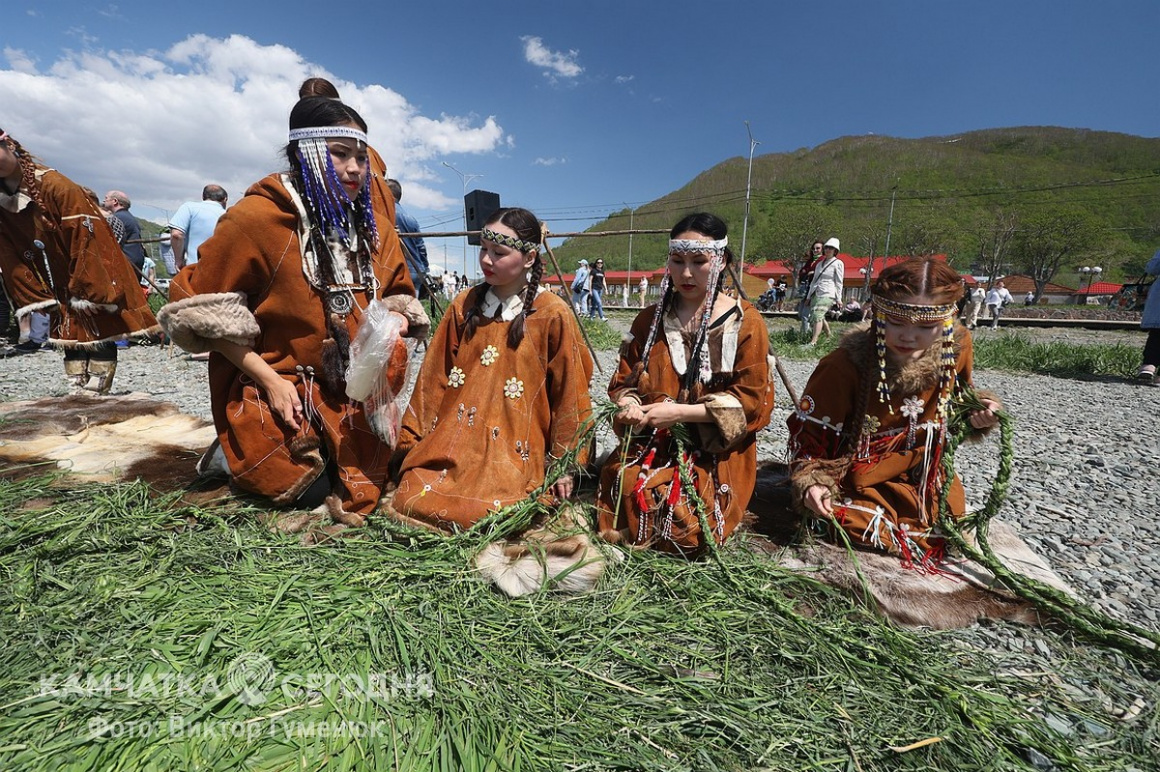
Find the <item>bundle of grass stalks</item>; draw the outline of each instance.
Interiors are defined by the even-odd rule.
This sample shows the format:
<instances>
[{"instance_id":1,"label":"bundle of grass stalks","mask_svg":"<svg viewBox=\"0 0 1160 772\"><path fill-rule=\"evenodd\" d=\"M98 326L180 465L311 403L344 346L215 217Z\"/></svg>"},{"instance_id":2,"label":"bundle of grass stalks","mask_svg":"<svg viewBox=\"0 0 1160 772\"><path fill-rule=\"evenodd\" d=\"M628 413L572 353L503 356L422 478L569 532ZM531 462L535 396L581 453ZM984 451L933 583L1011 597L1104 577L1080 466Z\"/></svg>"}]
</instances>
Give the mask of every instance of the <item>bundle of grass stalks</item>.
<instances>
[{"instance_id":1,"label":"bundle of grass stalks","mask_svg":"<svg viewBox=\"0 0 1160 772\"><path fill-rule=\"evenodd\" d=\"M474 532L450 538L408 531L379 520L356 536L307 548L258 524L258 511L233 504L195 508L136 484L71 488L45 474L0 482L0 625L5 661L0 680L0 769L398 769L402 770L665 769L826 769L1115 770L1156 768L1160 692L1155 673L1117 654L1081 647L1051 632L1002 628L937 634L897 630L806 578L786 573L736 538L709 560L691 563L651 552L629 552L590 595L566 598L548 592L513 601L474 576L468 564L487 536ZM995 631L1020 645L997 652L982 647L979 634Z\"/></svg>"}]
</instances>

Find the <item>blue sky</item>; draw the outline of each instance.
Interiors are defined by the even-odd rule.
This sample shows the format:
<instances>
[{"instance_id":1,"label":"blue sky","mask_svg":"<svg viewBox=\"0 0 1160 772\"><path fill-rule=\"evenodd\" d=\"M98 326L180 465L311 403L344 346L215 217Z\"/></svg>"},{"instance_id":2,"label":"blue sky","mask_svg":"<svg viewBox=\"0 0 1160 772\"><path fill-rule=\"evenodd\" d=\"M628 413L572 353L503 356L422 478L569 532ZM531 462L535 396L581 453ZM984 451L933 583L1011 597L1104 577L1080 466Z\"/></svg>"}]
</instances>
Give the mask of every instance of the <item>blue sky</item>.
<instances>
[{"instance_id":1,"label":"blue sky","mask_svg":"<svg viewBox=\"0 0 1160 772\"><path fill-rule=\"evenodd\" d=\"M903 137L945 135L998 126L1059 125L1158 136L1160 2L1153 0L1053 0L737 2L607 0L485 3L450 2L334 3L278 2L188 3L8 0L0 29L0 124L51 165L92 188L121 187L133 197L137 215L160 221L208 181L223 182L235 200L249 183L280 167L277 155L298 84L306 75L326 74L371 124L371 140L405 188L404 203L426 230L457 229L461 223L462 180L442 163L479 178L469 185L500 193L504 204L528 206L556 232L579 230L614 211L656 199L725 159L748 154L747 120L761 154L816 146L836 137L872 133ZM460 268L461 242L436 240L430 245L436 261Z\"/></svg>"}]
</instances>

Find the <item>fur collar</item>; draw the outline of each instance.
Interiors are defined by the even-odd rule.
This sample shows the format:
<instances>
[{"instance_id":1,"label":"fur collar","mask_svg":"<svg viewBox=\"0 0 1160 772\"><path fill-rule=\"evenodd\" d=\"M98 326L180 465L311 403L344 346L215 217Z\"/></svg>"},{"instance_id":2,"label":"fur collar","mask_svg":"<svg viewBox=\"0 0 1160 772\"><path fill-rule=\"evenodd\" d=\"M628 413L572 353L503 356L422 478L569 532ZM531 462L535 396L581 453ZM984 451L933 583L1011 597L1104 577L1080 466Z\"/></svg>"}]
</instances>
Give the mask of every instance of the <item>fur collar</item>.
<instances>
[{"instance_id":1,"label":"fur collar","mask_svg":"<svg viewBox=\"0 0 1160 772\"><path fill-rule=\"evenodd\" d=\"M887 381L892 393L903 397L921 393L939 385L941 369L941 347L936 345L931 347L921 359L907 363L900 368L887 363ZM873 327L872 323L860 325L844 335L839 346L845 350L858 371L877 380L878 365ZM956 360L961 350L962 341L967 333L961 324L956 323L954 330Z\"/></svg>"}]
</instances>

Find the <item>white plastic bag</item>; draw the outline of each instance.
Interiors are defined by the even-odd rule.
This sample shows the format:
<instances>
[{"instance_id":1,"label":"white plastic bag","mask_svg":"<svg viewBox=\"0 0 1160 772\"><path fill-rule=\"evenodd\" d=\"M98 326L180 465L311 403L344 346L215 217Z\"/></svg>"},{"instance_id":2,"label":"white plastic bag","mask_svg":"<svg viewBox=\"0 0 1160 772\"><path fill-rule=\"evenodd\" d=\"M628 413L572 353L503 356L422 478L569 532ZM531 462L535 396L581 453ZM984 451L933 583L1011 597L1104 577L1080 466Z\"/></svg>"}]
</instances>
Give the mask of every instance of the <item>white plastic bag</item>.
<instances>
[{"instance_id":1,"label":"white plastic bag","mask_svg":"<svg viewBox=\"0 0 1160 772\"><path fill-rule=\"evenodd\" d=\"M358 333L350 344L350 357L346 375L346 393L349 398L363 403L369 425L379 438L392 448L396 445L400 419L400 410L396 400L406 383L410 351L400 333L403 322L398 315L389 311L383 301L376 300L367 305Z\"/></svg>"}]
</instances>

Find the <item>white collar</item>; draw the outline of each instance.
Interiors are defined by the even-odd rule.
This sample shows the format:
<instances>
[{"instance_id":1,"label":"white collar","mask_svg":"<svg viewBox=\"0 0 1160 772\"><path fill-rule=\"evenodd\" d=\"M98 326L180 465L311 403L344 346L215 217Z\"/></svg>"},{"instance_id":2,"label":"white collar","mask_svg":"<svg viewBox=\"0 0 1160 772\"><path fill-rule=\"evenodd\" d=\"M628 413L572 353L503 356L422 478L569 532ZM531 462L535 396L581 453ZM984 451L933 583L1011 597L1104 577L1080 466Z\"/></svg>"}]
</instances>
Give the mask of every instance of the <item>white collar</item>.
<instances>
[{"instance_id":1,"label":"white collar","mask_svg":"<svg viewBox=\"0 0 1160 772\"><path fill-rule=\"evenodd\" d=\"M523 312L524 307L523 298L524 292L516 293L501 301L495 293L493 289L489 287L483 300L482 311L485 318L494 318L497 307L501 308L500 317L501 321L509 322L513 320ZM537 296L542 291L541 287L537 292Z\"/></svg>"}]
</instances>

